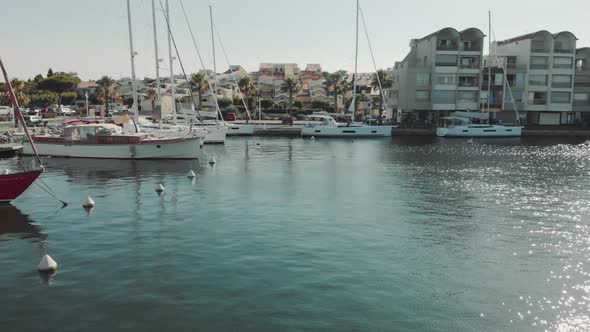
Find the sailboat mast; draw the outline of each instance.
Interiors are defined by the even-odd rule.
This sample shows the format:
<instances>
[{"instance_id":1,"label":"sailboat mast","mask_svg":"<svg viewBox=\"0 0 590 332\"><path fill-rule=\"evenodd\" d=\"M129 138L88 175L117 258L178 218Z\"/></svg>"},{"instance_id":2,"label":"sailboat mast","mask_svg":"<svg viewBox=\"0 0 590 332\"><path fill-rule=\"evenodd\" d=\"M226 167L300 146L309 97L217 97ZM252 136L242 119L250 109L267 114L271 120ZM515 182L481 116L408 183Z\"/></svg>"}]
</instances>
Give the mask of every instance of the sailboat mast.
<instances>
[{"instance_id":1,"label":"sailboat mast","mask_svg":"<svg viewBox=\"0 0 590 332\"><path fill-rule=\"evenodd\" d=\"M129 29L130 56L131 62L131 70L132 78L131 76L132 84L132 93L133 99L132 108L135 118L135 120L139 119L137 103L137 97L136 82L135 73L134 58L136 54L133 47L132 27L131 16L130 4L130 0L127 0L128 23Z\"/></svg>"},{"instance_id":2,"label":"sailboat mast","mask_svg":"<svg viewBox=\"0 0 590 332\"><path fill-rule=\"evenodd\" d=\"M160 128L162 123L161 102L161 88L159 72L160 67L159 64L158 50L157 35L156 21L155 6L155 0L152 0L152 17L153 21L154 41L155 53L156 75L156 80L157 90L156 88L157 93L156 108L159 109L160 114L159 115L160 118L159 122Z\"/></svg>"},{"instance_id":3,"label":"sailboat mast","mask_svg":"<svg viewBox=\"0 0 590 332\"><path fill-rule=\"evenodd\" d=\"M169 65L170 69L171 89L172 105L173 123L177 125L177 113L176 104L175 87L175 83L173 69L173 61L174 59L172 55L171 33L170 24L169 6L169 2L170 1L166 0L166 15L167 19L168 41Z\"/></svg>"},{"instance_id":4,"label":"sailboat mast","mask_svg":"<svg viewBox=\"0 0 590 332\"><path fill-rule=\"evenodd\" d=\"M213 92L215 96L215 100L216 99L217 93L217 83L216 74L217 76L216 63L215 44L214 33L213 20L212 7L210 4L209 8L210 16L211 33L212 45L213 67ZM219 119L219 112L217 112L216 118Z\"/></svg>"},{"instance_id":5,"label":"sailboat mast","mask_svg":"<svg viewBox=\"0 0 590 332\"><path fill-rule=\"evenodd\" d=\"M491 52L491 44L492 46L491 37L491 11L488 11L489 21L489 32L488 39L489 43L488 54L488 77L487 98L487 108L488 114L490 111L490 104L491 94L490 96L491 90L491 65L492 61Z\"/></svg>"},{"instance_id":6,"label":"sailboat mast","mask_svg":"<svg viewBox=\"0 0 590 332\"><path fill-rule=\"evenodd\" d=\"M352 109L353 111L351 116L353 121L356 113L356 88L358 65L358 51L359 29L359 0L357 0L356 5L356 28L355 51L355 64L353 80L353 96L352 101L353 105Z\"/></svg>"}]
</instances>

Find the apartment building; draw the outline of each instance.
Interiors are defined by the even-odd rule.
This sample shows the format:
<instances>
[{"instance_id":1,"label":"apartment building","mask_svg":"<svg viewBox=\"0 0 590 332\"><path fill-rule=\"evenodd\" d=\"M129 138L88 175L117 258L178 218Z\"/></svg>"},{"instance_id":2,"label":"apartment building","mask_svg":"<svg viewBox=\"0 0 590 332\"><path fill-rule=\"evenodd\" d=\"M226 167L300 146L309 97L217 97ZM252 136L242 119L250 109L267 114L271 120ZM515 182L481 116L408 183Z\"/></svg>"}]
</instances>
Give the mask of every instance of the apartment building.
<instances>
[{"instance_id":1,"label":"apartment building","mask_svg":"<svg viewBox=\"0 0 590 332\"><path fill-rule=\"evenodd\" d=\"M575 65L574 89L573 104L573 110L576 114L577 119L587 126L590 126L590 48L586 47L587 48L581 48L576 50Z\"/></svg>"},{"instance_id":2,"label":"apartment building","mask_svg":"<svg viewBox=\"0 0 590 332\"><path fill-rule=\"evenodd\" d=\"M580 115L575 113L573 109L575 63L577 38L570 32L565 31L554 34L544 30L501 41L492 43L491 52L492 56L506 71L507 86L511 91L504 90L502 107L503 111L513 110L515 105L518 112L522 112L528 125L549 125L572 124L580 119ZM512 92L512 96L508 96L507 92Z\"/></svg>"},{"instance_id":3,"label":"apartment building","mask_svg":"<svg viewBox=\"0 0 590 332\"><path fill-rule=\"evenodd\" d=\"M400 62L396 62L393 71L393 87L388 91L388 95L397 102L397 113L395 117L398 122L402 121L404 117L410 115L423 120L434 120L453 111L478 111L480 103L481 66L483 53L483 44L485 35L478 28L471 28L461 31L451 28L444 28L425 37L411 40L409 54Z\"/></svg>"}]
</instances>

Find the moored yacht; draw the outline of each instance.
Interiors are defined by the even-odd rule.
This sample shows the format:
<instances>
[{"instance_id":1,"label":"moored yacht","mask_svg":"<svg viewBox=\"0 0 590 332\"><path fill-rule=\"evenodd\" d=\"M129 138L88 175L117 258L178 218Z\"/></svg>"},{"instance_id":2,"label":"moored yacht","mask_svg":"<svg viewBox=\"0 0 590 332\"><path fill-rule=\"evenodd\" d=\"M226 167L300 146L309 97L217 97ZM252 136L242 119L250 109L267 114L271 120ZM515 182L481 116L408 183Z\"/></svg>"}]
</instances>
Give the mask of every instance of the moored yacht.
<instances>
[{"instance_id":1,"label":"moored yacht","mask_svg":"<svg viewBox=\"0 0 590 332\"><path fill-rule=\"evenodd\" d=\"M63 127L63 133L57 134L38 135L33 137L39 156L74 158L117 159L205 159L202 149L203 136L189 135L168 136L140 133L124 133L121 127L114 124L104 123L79 123ZM23 155L33 155L32 145L27 141L23 143Z\"/></svg>"},{"instance_id":2,"label":"moored yacht","mask_svg":"<svg viewBox=\"0 0 590 332\"><path fill-rule=\"evenodd\" d=\"M436 128L436 135L440 137L521 137L522 127L518 126L490 125L492 124L472 124L469 118L455 117L445 117L441 118L443 125Z\"/></svg>"},{"instance_id":3,"label":"moored yacht","mask_svg":"<svg viewBox=\"0 0 590 332\"><path fill-rule=\"evenodd\" d=\"M392 126L372 126L356 123L337 123L334 118L328 115L314 115L315 118L321 119L321 124L306 124L302 129L301 135L304 137L322 137L345 138L357 138L380 137L390 137L392 134Z\"/></svg>"}]
</instances>

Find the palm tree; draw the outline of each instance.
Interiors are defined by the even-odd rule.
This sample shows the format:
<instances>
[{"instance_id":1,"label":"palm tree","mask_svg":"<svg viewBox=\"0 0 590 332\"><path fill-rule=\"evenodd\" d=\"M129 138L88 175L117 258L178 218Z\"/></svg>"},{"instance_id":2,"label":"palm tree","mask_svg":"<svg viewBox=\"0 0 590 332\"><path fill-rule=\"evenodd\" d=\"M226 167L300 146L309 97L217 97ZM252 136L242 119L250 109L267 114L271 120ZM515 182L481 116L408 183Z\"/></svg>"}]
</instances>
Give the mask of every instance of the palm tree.
<instances>
[{"instance_id":1,"label":"palm tree","mask_svg":"<svg viewBox=\"0 0 590 332\"><path fill-rule=\"evenodd\" d=\"M292 127L293 123L292 109L293 107L293 96L294 92L296 94L301 90L301 86L298 81L291 78L287 78L284 82L281 87L281 91L283 92L287 92L289 95L289 108L290 124Z\"/></svg>"},{"instance_id":2,"label":"palm tree","mask_svg":"<svg viewBox=\"0 0 590 332\"><path fill-rule=\"evenodd\" d=\"M149 89L146 94L145 97L145 99L151 101L152 111L156 112L155 106L155 102L157 98L157 93L155 89Z\"/></svg>"},{"instance_id":3,"label":"palm tree","mask_svg":"<svg viewBox=\"0 0 590 332\"><path fill-rule=\"evenodd\" d=\"M24 81L20 81L16 79L13 79L11 83L12 86L16 97L18 102L20 106L26 106L30 103L30 99L27 93L27 88Z\"/></svg>"},{"instance_id":4,"label":"palm tree","mask_svg":"<svg viewBox=\"0 0 590 332\"><path fill-rule=\"evenodd\" d=\"M383 110L383 106L384 102L382 93L381 88L385 89L391 87L393 82L388 71L381 69L374 73L372 77L371 86L376 90L380 92L379 98L380 102L379 111L378 122L380 126L382 123L382 118L381 114ZM381 85L378 85L380 81Z\"/></svg>"},{"instance_id":5,"label":"palm tree","mask_svg":"<svg viewBox=\"0 0 590 332\"><path fill-rule=\"evenodd\" d=\"M115 97L115 93L113 89L113 86L115 82L113 79L108 76L104 76L100 79L95 82L99 86L97 90L97 99L105 105L105 111L109 112L108 111L108 104L111 99Z\"/></svg>"},{"instance_id":6,"label":"palm tree","mask_svg":"<svg viewBox=\"0 0 590 332\"><path fill-rule=\"evenodd\" d=\"M203 95L205 93L210 89L210 86L207 78L204 73L200 72L199 73L193 74L191 78L190 83L191 88L197 92L199 97L199 111L202 111L203 109L202 105Z\"/></svg>"},{"instance_id":7,"label":"palm tree","mask_svg":"<svg viewBox=\"0 0 590 332\"><path fill-rule=\"evenodd\" d=\"M332 95L334 98L334 107L336 111L337 109L338 94L339 95L344 93L348 90L349 86L348 82L346 80L347 72L343 70L338 71L333 73L324 72L323 75L325 79L324 86L325 90L328 95Z\"/></svg>"},{"instance_id":8,"label":"palm tree","mask_svg":"<svg viewBox=\"0 0 590 332\"><path fill-rule=\"evenodd\" d=\"M249 96L255 93L256 93L256 91L252 83L251 84L251 80L250 76L243 76L238 82L238 87L244 98L244 100L248 109L251 105L249 100ZM247 120L248 122L250 117L248 113L248 118Z\"/></svg>"}]
</instances>

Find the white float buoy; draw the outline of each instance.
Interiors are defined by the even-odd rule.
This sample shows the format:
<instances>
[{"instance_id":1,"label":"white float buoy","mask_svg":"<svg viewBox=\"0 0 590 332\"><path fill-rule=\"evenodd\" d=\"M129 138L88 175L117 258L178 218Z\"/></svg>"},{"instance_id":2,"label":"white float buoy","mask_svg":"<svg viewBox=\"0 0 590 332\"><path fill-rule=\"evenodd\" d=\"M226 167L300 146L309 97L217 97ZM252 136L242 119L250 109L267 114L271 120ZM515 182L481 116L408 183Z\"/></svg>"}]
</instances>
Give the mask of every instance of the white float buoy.
<instances>
[{"instance_id":1,"label":"white float buoy","mask_svg":"<svg viewBox=\"0 0 590 332\"><path fill-rule=\"evenodd\" d=\"M187 176L189 179L193 179L197 176L196 175L193 170L190 170Z\"/></svg>"},{"instance_id":2,"label":"white float buoy","mask_svg":"<svg viewBox=\"0 0 590 332\"><path fill-rule=\"evenodd\" d=\"M43 272L51 272L56 270L57 268L57 263L48 255L44 255L41 260L38 266L38 271Z\"/></svg>"},{"instance_id":3,"label":"white float buoy","mask_svg":"<svg viewBox=\"0 0 590 332\"><path fill-rule=\"evenodd\" d=\"M311 140L315 140L315 137L313 136L310 137Z\"/></svg>"},{"instance_id":4,"label":"white float buoy","mask_svg":"<svg viewBox=\"0 0 590 332\"><path fill-rule=\"evenodd\" d=\"M7 168L4 172L4 175L9 175L10 173L10 172Z\"/></svg>"},{"instance_id":5,"label":"white float buoy","mask_svg":"<svg viewBox=\"0 0 590 332\"><path fill-rule=\"evenodd\" d=\"M212 158L209 160L209 164L213 166L214 164L215 166L216 162L214 158Z\"/></svg>"},{"instance_id":6,"label":"white float buoy","mask_svg":"<svg viewBox=\"0 0 590 332\"><path fill-rule=\"evenodd\" d=\"M87 200L83 205L84 208L89 208L87 209L93 208L95 207L95 203L93 199L88 195L87 196Z\"/></svg>"},{"instance_id":7,"label":"white float buoy","mask_svg":"<svg viewBox=\"0 0 590 332\"><path fill-rule=\"evenodd\" d=\"M467 140L468 145L469 144L473 144L474 143L473 138L469 138L471 139Z\"/></svg>"},{"instance_id":8,"label":"white float buoy","mask_svg":"<svg viewBox=\"0 0 590 332\"><path fill-rule=\"evenodd\" d=\"M161 193L165 191L165 187L161 184L159 184L156 188L156 192Z\"/></svg>"}]
</instances>

